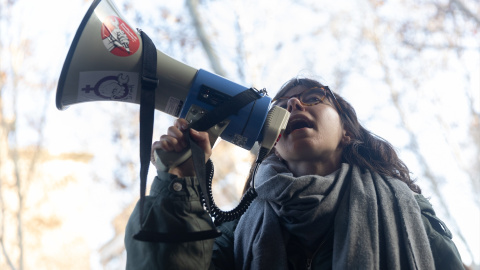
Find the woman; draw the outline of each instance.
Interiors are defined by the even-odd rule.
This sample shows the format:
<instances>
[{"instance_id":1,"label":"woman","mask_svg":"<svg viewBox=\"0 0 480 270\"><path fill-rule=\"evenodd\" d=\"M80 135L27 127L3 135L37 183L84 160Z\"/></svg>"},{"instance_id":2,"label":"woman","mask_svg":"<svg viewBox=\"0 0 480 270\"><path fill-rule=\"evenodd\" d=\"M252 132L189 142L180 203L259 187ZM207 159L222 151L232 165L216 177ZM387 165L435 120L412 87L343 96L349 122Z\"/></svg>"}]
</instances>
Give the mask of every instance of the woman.
<instances>
[{"instance_id":1,"label":"woman","mask_svg":"<svg viewBox=\"0 0 480 270\"><path fill-rule=\"evenodd\" d=\"M208 240L177 244L142 243L131 239L131 235L138 229L134 223L138 218L131 218L126 231L127 266L132 268L165 269L307 269L463 269L459 254L444 223L437 218L431 206L411 179L409 171L389 143L366 130L359 124L354 109L343 99L334 95L329 88L314 80L295 78L286 83L274 98L274 104L286 108L291 114L286 130L269 156L263 161L254 177L250 176L246 184L246 189L254 183L258 196L239 220L226 223L218 228L224 233L214 241ZM159 221L168 222L165 217L169 207L187 217L185 223L205 224L207 217L200 204L191 161L170 169L169 174L160 172L153 185L146 219L144 225L159 229ZM167 151L181 151L186 145L183 133L187 123L180 118L152 148ZM190 130L190 134L204 150L207 160L212 154L207 134ZM169 186L171 181L180 181L187 191L177 197ZM164 203L169 200L180 200L182 205L170 206L160 206L159 201ZM138 215L136 208L132 217Z\"/></svg>"}]
</instances>

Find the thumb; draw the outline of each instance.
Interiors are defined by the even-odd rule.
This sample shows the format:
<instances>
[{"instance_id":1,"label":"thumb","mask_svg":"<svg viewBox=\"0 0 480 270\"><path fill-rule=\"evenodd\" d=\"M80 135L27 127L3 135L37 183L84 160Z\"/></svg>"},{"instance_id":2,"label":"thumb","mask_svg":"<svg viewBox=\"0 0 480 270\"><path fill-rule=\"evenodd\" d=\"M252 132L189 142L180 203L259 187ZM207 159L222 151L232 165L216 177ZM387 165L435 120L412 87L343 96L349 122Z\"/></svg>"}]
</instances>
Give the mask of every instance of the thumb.
<instances>
[{"instance_id":1,"label":"thumb","mask_svg":"<svg viewBox=\"0 0 480 270\"><path fill-rule=\"evenodd\" d=\"M190 129L190 133L191 137L200 147L205 152L207 159L209 158L212 152L211 146L210 143L209 136L207 132L200 132L196 130L192 129Z\"/></svg>"}]
</instances>

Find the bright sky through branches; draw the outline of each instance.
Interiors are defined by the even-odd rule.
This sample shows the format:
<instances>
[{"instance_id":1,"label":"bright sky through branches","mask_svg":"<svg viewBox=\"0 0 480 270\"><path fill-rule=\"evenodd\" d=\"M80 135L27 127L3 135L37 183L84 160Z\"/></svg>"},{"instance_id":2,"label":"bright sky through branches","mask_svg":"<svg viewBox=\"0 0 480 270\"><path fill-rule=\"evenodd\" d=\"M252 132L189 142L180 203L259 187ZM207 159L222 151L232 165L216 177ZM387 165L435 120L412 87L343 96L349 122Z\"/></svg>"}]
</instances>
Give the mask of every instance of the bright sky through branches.
<instances>
[{"instance_id":1,"label":"bright sky through branches","mask_svg":"<svg viewBox=\"0 0 480 270\"><path fill-rule=\"evenodd\" d=\"M439 10L427 1L347 1L293 1L281 0L276 2L247 0L201 1L200 9L207 31L229 79L244 84L267 89L272 95L289 78L302 74L320 79L351 102L356 109L360 119L369 129L390 141L398 150L439 215L449 226L465 262L480 264L480 205L476 204L468 172L478 172L479 168L465 168L475 163L478 153L472 141L472 128L480 128L471 118L472 112L480 113L480 34L473 20L464 19L457 8L454 20L447 12L444 19L434 16ZM104 245L118 235L112 224L113 220L132 204L138 196L138 108L132 104L100 103L87 103L75 105L65 111L57 111L54 100L57 80L73 37L91 2L82 0L4 1L0 3L0 41L0 75L5 72L8 79L2 91L4 114L10 119L16 116L19 148L23 149L35 144L38 139L34 121L43 107L47 108L43 139L43 145L51 160L39 166L37 178L25 193L26 220L35 212L44 214L52 220L61 219L53 230L32 230L25 234L41 238L36 244L27 243L27 265L34 264L38 258L32 255L57 258L68 243L76 243L78 248L68 255L83 254L82 260L88 258L91 269L102 269L101 262L105 253ZM184 1L113 0L133 27L145 30L153 40L158 49L196 68L211 70L210 63L199 43ZM173 121L167 116L157 113L154 138L158 138ZM416 151L420 152L438 181L441 198L437 196ZM80 161L61 160L62 155L87 152ZM456 222L469 247L464 246L450 221ZM7 221L5 235L15 235L15 223ZM479 14L478 2L464 0L468 8ZM231 185L233 177L244 179L233 172L223 184ZM407 46L407 42L420 42L422 49L411 49L415 44ZM419 149L414 149L409 131L413 132ZM14 68L18 73L19 85L14 88ZM440 207L444 199L452 218ZM399 96L398 107L391 101L396 92ZM128 188L118 188L115 184L117 180ZM245 170L244 163L239 162L239 170ZM149 185L155 172L150 170Z\"/></svg>"}]
</instances>

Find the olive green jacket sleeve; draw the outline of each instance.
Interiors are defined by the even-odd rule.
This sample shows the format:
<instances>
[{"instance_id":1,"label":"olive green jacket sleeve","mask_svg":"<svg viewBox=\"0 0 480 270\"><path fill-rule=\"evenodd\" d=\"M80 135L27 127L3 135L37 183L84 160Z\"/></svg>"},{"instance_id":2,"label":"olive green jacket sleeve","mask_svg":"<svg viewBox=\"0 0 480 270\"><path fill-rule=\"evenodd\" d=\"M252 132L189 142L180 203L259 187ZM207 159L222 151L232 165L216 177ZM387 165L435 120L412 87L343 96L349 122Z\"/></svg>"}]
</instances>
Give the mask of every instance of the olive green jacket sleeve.
<instances>
[{"instance_id":1,"label":"olive green jacket sleeve","mask_svg":"<svg viewBox=\"0 0 480 270\"><path fill-rule=\"evenodd\" d=\"M162 172L158 172L158 176L154 179L149 196L145 198L143 221L143 230L165 233L212 230L213 224L210 217L203 207L200 201L196 178L181 178ZM140 229L140 207L138 202L127 224L125 235L125 245L127 253L127 262L126 269L199 269L209 269L213 250L214 239L199 241L179 243L160 243L142 242L132 238Z\"/></svg>"},{"instance_id":2,"label":"olive green jacket sleeve","mask_svg":"<svg viewBox=\"0 0 480 270\"><path fill-rule=\"evenodd\" d=\"M452 235L446 224L437 217L433 208L429 201L422 195L415 194L415 198L421 210L422 219L430 244L435 265L435 269L439 270L446 269L444 270L465 269L462 262L460 255L452 239Z\"/></svg>"}]
</instances>

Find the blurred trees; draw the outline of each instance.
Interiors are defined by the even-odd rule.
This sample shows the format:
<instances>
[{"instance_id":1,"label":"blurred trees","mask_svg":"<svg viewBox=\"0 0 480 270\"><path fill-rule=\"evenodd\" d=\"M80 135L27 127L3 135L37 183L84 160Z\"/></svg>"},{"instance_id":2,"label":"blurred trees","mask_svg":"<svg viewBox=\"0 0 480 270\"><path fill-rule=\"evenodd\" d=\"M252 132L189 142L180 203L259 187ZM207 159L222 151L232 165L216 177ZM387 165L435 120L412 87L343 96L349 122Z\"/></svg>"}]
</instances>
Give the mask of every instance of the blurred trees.
<instances>
[{"instance_id":1,"label":"blurred trees","mask_svg":"<svg viewBox=\"0 0 480 270\"><path fill-rule=\"evenodd\" d=\"M75 187L80 179L85 177L86 166L94 158L92 153L81 151L57 151L52 148L51 128L52 124L49 117L58 76L56 69L42 59L46 56L55 61L54 56L46 55L41 50L43 45L36 32L31 31L31 23L39 23L34 21L29 24L24 21L27 11L23 17L18 15L25 1L0 1L0 250L0 269L87 269L90 265L90 248L85 239L80 236L81 232L72 233L71 228L80 224L74 224L65 217L77 214L80 209L65 208L65 202L86 194L76 193L81 190ZM68 124L63 123L62 128L68 128Z\"/></svg>"},{"instance_id":2,"label":"blurred trees","mask_svg":"<svg viewBox=\"0 0 480 270\"><path fill-rule=\"evenodd\" d=\"M43 153L43 127L45 123L45 100L49 95L42 95L38 101L39 110L35 116L21 115L25 112L20 111L21 95L19 89L37 87L36 82L27 80L28 73L23 68L31 55L32 43L23 33L15 34L8 30L12 22L11 8L14 4L14 0L6 4L2 3L0 11L1 15L0 46L1 57L0 66L0 203L1 213L0 220L0 242L2 250L2 267L14 269L24 269L27 244L24 236L28 235L26 222L31 218L37 218L38 222L55 226L57 222L53 216L47 221L44 217L28 216L29 205L27 196L29 190L37 176L37 169ZM19 133L24 127L29 128L31 144L25 146L21 141ZM51 87L54 82L49 82Z\"/></svg>"}]
</instances>

